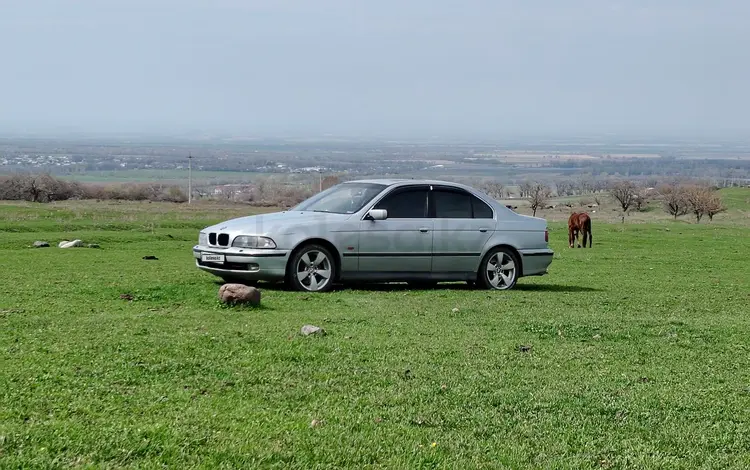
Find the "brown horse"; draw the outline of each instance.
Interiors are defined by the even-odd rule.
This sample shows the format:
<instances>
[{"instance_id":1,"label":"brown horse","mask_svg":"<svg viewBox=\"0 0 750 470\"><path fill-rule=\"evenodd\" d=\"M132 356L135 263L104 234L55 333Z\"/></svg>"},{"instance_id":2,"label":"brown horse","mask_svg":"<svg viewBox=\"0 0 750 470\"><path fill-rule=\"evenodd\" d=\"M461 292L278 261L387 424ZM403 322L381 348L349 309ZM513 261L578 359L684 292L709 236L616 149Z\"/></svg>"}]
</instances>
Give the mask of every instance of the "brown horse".
<instances>
[{"instance_id":1,"label":"brown horse","mask_svg":"<svg viewBox=\"0 0 750 470\"><path fill-rule=\"evenodd\" d=\"M587 237L589 247L592 247L593 243L592 239L591 220L587 213L578 213L574 212L569 218L568 222L569 234L569 247L573 248L576 241L578 241L578 249L582 247L579 240L579 233L582 233L583 239L583 247L585 248L587 244Z\"/></svg>"}]
</instances>

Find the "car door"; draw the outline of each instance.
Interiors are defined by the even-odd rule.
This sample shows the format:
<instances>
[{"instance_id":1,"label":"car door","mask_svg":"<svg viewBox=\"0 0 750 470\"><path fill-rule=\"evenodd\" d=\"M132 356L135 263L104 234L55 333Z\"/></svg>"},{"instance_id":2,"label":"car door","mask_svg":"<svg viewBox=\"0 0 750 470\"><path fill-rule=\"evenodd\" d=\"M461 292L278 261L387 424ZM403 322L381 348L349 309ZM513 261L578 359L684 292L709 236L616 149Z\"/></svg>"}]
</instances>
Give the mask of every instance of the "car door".
<instances>
[{"instance_id":1,"label":"car door","mask_svg":"<svg viewBox=\"0 0 750 470\"><path fill-rule=\"evenodd\" d=\"M474 272L480 261L482 250L495 228L495 222L493 210L485 203L475 196L459 188L441 187L435 186L431 192L431 214L434 218L433 249L433 257L432 272L438 274Z\"/></svg>"},{"instance_id":2,"label":"car door","mask_svg":"<svg viewBox=\"0 0 750 470\"><path fill-rule=\"evenodd\" d=\"M360 274L377 273L430 273L432 265L431 254L432 249L433 223L428 214L429 185L416 185L396 188L373 206L373 209L385 209L388 217L384 220L364 220L360 221L359 270Z\"/></svg>"}]
</instances>

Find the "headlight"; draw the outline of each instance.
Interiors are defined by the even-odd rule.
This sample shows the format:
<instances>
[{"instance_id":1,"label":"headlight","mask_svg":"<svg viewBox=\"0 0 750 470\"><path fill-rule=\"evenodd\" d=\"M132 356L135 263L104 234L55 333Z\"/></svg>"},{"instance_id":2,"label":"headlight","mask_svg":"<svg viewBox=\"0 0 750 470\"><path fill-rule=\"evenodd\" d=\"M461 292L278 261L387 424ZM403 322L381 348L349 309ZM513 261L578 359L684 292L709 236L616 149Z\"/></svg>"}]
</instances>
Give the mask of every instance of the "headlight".
<instances>
[{"instance_id":1,"label":"headlight","mask_svg":"<svg viewBox=\"0 0 750 470\"><path fill-rule=\"evenodd\" d=\"M245 248L264 249L271 249L276 248L275 242L271 239L266 237L252 236L239 236L234 239L232 246L235 247Z\"/></svg>"},{"instance_id":2,"label":"headlight","mask_svg":"<svg viewBox=\"0 0 750 470\"><path fill-rule=\"evenodd\" d=\"M199 240L198 244L201 246L207 246L208 244L208 235L205 233L201 233L203 232L199 233Z\"/></svg>"}]
</instances>

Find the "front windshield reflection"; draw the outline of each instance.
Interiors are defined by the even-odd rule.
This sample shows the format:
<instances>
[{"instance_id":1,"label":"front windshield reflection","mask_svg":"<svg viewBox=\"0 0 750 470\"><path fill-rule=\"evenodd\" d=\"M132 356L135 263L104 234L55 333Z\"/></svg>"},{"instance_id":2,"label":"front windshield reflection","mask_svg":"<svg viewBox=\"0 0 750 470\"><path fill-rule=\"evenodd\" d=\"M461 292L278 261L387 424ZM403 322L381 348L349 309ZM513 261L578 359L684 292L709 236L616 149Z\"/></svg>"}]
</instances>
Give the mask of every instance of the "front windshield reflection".
<instances>
[{"instance_id":1,"label":"front windshield reflection","mask_svg":"<svg viewBox=\"0 0 750 470\"><path fill-rule=\"evenodd\" d=\"M343 214L351 214L360 210L386 187L385 185L372 183L344 183L332 187L314 196L303 202L293 209L295 211L308 211Z\"/></svg>"}]
</instances>

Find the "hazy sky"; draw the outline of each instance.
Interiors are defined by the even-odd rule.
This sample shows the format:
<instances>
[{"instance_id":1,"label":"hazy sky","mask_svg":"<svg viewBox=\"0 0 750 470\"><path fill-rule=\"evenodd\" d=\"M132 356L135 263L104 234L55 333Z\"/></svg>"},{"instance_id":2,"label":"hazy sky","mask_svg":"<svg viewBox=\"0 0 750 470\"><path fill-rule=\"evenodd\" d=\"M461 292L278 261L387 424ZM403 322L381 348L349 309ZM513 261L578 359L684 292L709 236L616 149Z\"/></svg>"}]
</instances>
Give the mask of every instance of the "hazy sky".
<instances>
[{"instance_id":1,"label":"hazy sky","mask_svg":"<svg viewBox=\"0 0 750 470\"><path fill-rule=\"evenodd\" d=\"M646 133L699 134L747 132L750 125L750 0L465 0L459 1L417 0L0 0L0 130L68 128L86 131L222 131L252 135L302 133L424 135Z\"/></svg>"}]
</instances>

